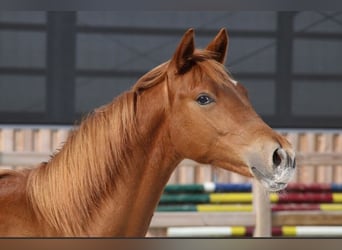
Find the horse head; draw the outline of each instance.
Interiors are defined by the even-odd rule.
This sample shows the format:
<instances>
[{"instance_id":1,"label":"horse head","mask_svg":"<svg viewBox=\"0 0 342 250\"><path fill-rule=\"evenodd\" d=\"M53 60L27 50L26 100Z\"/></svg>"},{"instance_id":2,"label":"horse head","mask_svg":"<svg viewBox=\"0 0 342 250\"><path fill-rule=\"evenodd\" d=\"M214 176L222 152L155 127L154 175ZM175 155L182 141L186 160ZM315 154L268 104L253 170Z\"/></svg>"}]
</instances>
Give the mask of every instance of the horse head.
<instances>
[{"instance_id":1,"label":"horse head","mask_svg":"<svg viewBox=\"0 0 342 250\"><path fill-rule=\"evenodd\" d=\"M194 32L191 28L185 33L168 65L167 76L167 85L170 114L168 118L171 141L181 157L191 159L201 163L209 164L219 167L247 176L257 178L268 191L276 191L285 188L295 171L295 153L290 144L285 138L272 129L261 119L252 106L245 88L231 76L224 66L228 44L228 34L223 28L204 50L195 49L194 40Z\"/></svg>"}]
</instances>

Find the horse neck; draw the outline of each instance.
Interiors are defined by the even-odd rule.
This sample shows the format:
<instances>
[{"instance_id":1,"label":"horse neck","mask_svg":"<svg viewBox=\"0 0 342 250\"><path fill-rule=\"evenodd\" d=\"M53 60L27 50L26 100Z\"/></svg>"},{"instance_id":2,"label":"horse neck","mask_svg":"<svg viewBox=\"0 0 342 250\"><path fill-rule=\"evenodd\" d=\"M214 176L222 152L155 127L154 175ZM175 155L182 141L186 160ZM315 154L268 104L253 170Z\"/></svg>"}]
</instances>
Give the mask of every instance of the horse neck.
<instances>
[{"instance_id":1,"label":"horse neck","mask_svg":"<svg viewBox=\"0 0 342 250\"><path fill-rule=\"evenodd\" d=\"M106 205L102 207L101 213L99 213L96 219L97 223L94 223L93 228L97 227L100 230L95 232L95 235L137 237L144 237L147 231L154 212L165 186L172 172L180 161L174 157L167 157L168 149L164 146L166 141L162 136L158 136L149 142L155 146L149 153L147 157L141 157L140 161L135 170L125 177L126 181L120 183L114 191L113 195L107 197Z\"/></svg>"},{"instance_id":2,"label":"horse neck","mask_svg":"<svg viewBox=\"0 0 342 250\"><path fill-rule=\"evenodd\" d=\"M173 171L181 159L176 153L169 138L168 129L168 118L165 106L163 105L165 98L161 89L164 85L158 85L139 95L136 106L137 122L139 129L139 134L143 135L139 144L140 150L136 154L137 160L137 164L127 176L126 182L122 182L115 191L115 195L108 197L109 201L106 207L98 217L99 224L103 224L99 228L107 230L97 233L103 235L136 236L144 236L148 229L150 222L163 190Z\"/></svg>"},{"instance_id":3,"label":"horse neck","mask_svg":"<svg viewBox=\"0 0 342 250\"><path fill-rule=\"evenodd\" d=\"M149 223L164 187L179 159L175 155L164 129L166 125L163 115L157 112L138 110L143 107L153 108L145 103L138 103L147 98L140 98L137 105L131 104L131 109L137 108L136 124L145 124L134 131L121 129L126 126L130 127L132 122L130 116L122 113L117 104L99 110L95 116L87 119L68 139L61 151L52 158L48 164L33 171L30 179L31 187L31 197L40 215L57 231L65 235L96 235L100 236L127 235L142 236L146 233ZM111 121L120 119L118 132L114 133L115 129ZM103 116L104 122L98 123L94 117ZM115 149L117 145L121 145L121 149ZM111 116L106 112L112 112Z\"/></svg>"}]
</instances>

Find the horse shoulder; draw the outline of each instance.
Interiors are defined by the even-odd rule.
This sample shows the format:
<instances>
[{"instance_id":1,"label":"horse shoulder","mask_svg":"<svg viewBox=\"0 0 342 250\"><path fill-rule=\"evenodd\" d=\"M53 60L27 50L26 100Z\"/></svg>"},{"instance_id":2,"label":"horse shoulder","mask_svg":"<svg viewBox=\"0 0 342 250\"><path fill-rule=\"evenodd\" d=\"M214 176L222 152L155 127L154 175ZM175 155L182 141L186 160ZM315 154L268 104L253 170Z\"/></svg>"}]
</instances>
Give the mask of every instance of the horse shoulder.
<instances>
[{"instance_id":1,"label":"horse shoulder","mask_svg":"<svg viewBox=\"0 0 342 250\"><path fill-rule=\"evenodd\" d=\"M26 185L26 180L28 171L26 170L22 171L18 171L10 170L4 169L6 170L0 170L0 200L2 200L6 198L9 198L16 193L17 195L12 197L13 199L18 198L18 193L19 194L20 194L25 191L24 190Z\"/></svg>"},{"instance_id":2,"label":"horse shoulder","mask_svg":"<svg viewBox=\"0 0 342 250\"><path fill-rule=\"evenodd\" d=\"M30 230L27 230L27 223L32 222L31 210L28 205L27 201L26 192L26 186L27 178L29 170L18 171L10 170L0 170L0 235L3 236L9 235L12 236L16 236L17 232L20 235L24 235Z\"/></svg>"}]
</instances>

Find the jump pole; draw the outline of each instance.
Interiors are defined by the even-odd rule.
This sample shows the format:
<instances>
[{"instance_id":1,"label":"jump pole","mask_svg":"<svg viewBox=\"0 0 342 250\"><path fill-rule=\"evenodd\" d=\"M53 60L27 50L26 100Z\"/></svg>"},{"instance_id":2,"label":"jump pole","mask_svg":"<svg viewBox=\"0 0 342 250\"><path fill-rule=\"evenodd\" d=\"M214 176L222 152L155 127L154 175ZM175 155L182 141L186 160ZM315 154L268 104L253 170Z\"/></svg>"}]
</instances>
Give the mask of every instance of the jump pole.
<instances>
[{"instance_id":1,"label":"jump pole","mask_svg":"<svg viewBox=\"0 0 342 250\"><path fill-rule=\"evenodd\" d=\"M271 218L271 207L270 203L269 194L262 185L263 184L259 183L256 179L253 179L253 186L252 190L253 194L253 208L255 215L255 226L254 237L271 237L271 229L272 225Z\"/></svg>"}]
</instances>

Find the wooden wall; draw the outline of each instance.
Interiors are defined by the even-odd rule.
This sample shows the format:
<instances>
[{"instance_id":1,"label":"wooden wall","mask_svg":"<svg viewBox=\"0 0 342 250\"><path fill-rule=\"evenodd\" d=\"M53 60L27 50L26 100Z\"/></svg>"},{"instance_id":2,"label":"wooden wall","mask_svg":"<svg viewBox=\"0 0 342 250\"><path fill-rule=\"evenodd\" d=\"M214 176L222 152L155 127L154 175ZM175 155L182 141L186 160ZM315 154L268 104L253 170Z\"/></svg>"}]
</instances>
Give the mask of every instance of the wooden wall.
<instances>
[{"instance_id":1,"label":"wooden wall","mask_svg":"<svg viewBox=\"0 0 342 250\"><path fill-rule=\"evenodd\" d=\"M295 148L297 157L297 172L292 182L310 183L312 182L327 183L342 183L342 130L280 130L279 132L286 136ZM61 148L70 130L69 126L61 127L11 127L0 127L0 168L18 168L32 166L41 161L48 160L51 154L57 149ZM251 181L251 180L234 173L223 170L216 167L200 164L190 160L184 160L171 176L169 183L202 183L206 181L233 182L233 183Z\"/></svg>"}]
</instances>

